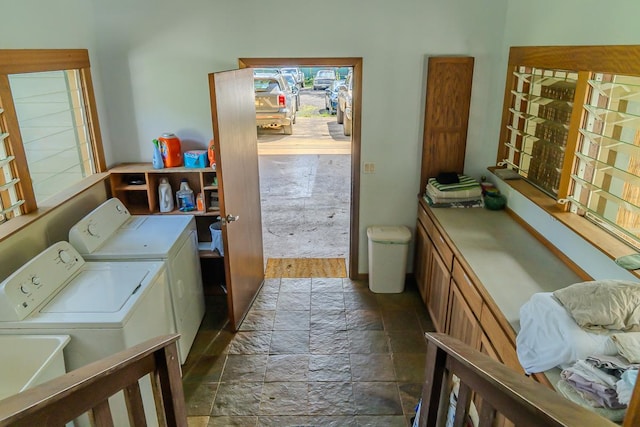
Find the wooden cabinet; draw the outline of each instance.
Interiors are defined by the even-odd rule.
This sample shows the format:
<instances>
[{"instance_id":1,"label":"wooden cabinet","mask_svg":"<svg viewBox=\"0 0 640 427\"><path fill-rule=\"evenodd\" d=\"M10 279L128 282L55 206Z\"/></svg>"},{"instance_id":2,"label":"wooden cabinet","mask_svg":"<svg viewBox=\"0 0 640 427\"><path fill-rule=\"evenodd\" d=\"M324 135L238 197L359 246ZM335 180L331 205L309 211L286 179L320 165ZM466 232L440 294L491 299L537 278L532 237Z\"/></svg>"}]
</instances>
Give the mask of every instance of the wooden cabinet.
<instances>
[{"instance_id":1,"label":"wooden cabinet","mask_svg":"<svg viewBox=\"0 0 640 427\"><path fill-rule=\"evenodd\" d=\"M479 350L480 342L480 338L482 331L479 323L472 309L465 299L455 280L453 279L450 287L449 306L449 315L448 334L456 338L474 348Z\"/></svg>"},{"instance_id":2,"label":"wooden cabinet","mask_svg":"<svg viewBox=\"0 0 640 427\"><path fill-rule=\"evenodd\" d=\"M418 286L418 289L423 301L426 302L427 298L428 286L429 283L427 279L427 263L422 260L425 260L431 243L426 231L421 223L418 223L416 228L415 239L414 277Z\"/></svg>"},{"instance_id":3,"label":"wooden cabinet","mask_svg":"<svg viewBox=\"0 0 640 427\"><path fill-rule=\"evenodd\" d=\"M445 332L448 309L448 305L450 281L451 275L445 261L443 261L434 244L429 244L426 255L428 288L426 302L433 324L438 332Z\"/></svg>"},{"instance_id":4,"label":"wooden cabinet","mask_svg":"<svg viewBox=\"0 0 640 427\"><path fill-rule=\"evenodd\" d=\"M121 164L110 170L110 182L112 196L121 200L132 214L154 214L173 215L190 214L195 216L200 246L200 258L212 258L219 257L218 253L210 250L211 235L209 225L217 221L220 214L218 199L217 175L215 171L209 168L186 168L182 167L155 169L148 163ZM171 213L160 213L158 201L158 186L162 178L167 178L172 188L173 194L179 189L182 180L186 179L196 198L199 194L203 201L203 209L189 212L179 212L177 205Z\"/></svg>"},{"instance_id":5,"label":"wooden cabinet","mask_svg":"<svg viewBox=\"0 0 640 427\"><path fill-rule=\"evenodd\" d=\"M473 57L452 56L428 57L423 143L420 186L422 191L429 177L434 177L439 173L445 171L463 173L471 93L474 61Z\"/></svg>"}]
</instances>

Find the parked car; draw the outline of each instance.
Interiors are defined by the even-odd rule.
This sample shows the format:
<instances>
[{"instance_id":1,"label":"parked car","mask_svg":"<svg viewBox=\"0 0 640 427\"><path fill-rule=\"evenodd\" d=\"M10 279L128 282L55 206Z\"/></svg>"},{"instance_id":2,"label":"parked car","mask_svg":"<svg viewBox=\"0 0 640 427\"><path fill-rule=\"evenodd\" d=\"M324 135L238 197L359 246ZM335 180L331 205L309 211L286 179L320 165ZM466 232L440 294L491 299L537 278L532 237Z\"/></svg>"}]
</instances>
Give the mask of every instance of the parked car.
<instances>
[{"instance_id":1,"label":"parked car","mask_svg":"<svg viewBox=\"0 0 640 427\"><path fill-rule=\"evenodd\" d=\"M313 83L313 90L325 89L329 87L332 82L336 80L336 74L334 70L330 69L322 69L317 72L314 78Z\"/></svg>"},{"instance_id":2,"label":"parked car","mask_svg":"<svg viewBox=\"0 0 640 427\"><path fill-rule=\"evenodd\" d=\"M304 86L304 73L297 67L288 67L286 68L280 68L280 72L284 74L291 73L294 77L298 88L303 88Z\"/></svg>"},{"instance_id":3,"label":"parked car","mask_svg":"<svg viewBox=\"0 0 640 427\"><path fill-rule=\"evenodd\" d=\"M325 107L329 114L336 114L337 108L339 88L345 83L345 80L335 80L325 91Z\"/></svg>"},{"instance_id":4,"label":"parked car","mask_svg":"<svg viewBox=\"0 0 640 427\"><path fill-rule=\"evenodd\" d=\"M270 75L281 74L280 70L276 68L253 68L254 77L256 75Z\"/></svg>"},{"instance_id":5,"label":"parked car","mask_svg":"<svg viewBox=\"0 0 640 427\"><path fill-rule=\"evenodd\" d=\"M255 97L256 119L257 126L262 127L282 127L284 134L291 135L293 132L293 125L296 120L296 103L295 96L289 85L281 74L254 74L254 85Z\"/></svg>"},{"instance_id":6,"label":"parked car","mask_svg":"<svg viewBox=\"0 0 640 427\"><path fill-rule=\"evenodd\" d=\"M348 136L351 135L352 127L352 96L353 74L349 72L343 85L339 87L337 113L336 111L337 123L343 124L343 129L344 135Z\"/></svg>"},{"instance_id":7,"label":"parked car","mask_svg":"<svg viewBox=\"0 0 640 427\"><path fill-rule=\"evenodd\" d=\"M295 110L298 111L300 106L300 90L295 79L294 75L290 73L283 73L282 75L285 79L289 85L292 92L293 92L296 101Z\"/></svg>"}]
</instances>

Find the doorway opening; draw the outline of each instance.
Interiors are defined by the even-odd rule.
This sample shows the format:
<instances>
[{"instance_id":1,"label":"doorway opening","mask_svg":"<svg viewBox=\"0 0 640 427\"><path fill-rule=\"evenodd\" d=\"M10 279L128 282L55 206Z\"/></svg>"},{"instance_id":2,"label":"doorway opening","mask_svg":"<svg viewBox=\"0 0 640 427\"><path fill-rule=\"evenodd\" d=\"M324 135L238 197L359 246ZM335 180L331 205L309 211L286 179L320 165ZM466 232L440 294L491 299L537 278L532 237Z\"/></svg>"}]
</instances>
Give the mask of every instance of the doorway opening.
<instances>
[{"instance_id":1,"label":"doorway opening","mask_svg":"<svg viewBox=\"0 0 640 427\"><path fill-rule=\"evenodd\" d=\"M269 69L298 68L304 73L305 83L299 84L296 99L296 115L291 134L276 126L258 129L259 172L261 187L261 201L265 265L268 269L275 264L269 260L310 259L332 260L343 259L346 267L345 276L358 279L358 246L361 92L362 58L240 58L240 68ZM317 81L314 89L313 73L322 69L337 70L337 79L346 78L350 71L352 82L350 88L351 112L348 133L339 118L326 104L323 82Z\"/></svg>"}]
</instances>

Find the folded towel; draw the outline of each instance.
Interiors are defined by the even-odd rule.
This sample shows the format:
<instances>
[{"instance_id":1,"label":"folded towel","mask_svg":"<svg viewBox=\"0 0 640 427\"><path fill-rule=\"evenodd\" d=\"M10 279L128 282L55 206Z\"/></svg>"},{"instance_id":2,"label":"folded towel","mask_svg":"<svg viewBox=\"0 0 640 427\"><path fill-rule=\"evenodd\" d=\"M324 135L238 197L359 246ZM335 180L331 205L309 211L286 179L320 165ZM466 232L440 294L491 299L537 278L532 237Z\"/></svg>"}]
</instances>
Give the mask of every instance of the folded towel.
<instances>
[{"instance_id":1,"label":"folded towel","mask_svg":"<svg viewBox=\"0 0 640 427\"><path fill-rule=\"evenodd\" d=\"M464 175L459 175L459 183L443 184L439 183L435 178L429 178L428 183L430 183L437 189L441 191L451 191L462 190L475 187L480 187L480 184L474 179L468 176Z\"/></svg>"},{"instance_id":2,"label":"folded towel","mask_svg":"<svg viewBox=\"0 0 640 427\"><path fill-rule=\"evenodd\" d=\"M565 380L560 380L556 386L557 390L566 398L581 406L589 409L614 422L622 422L626 413L626 409L614 409L593 407L572 387Z\"/></svg>"},{"instance_id":3,"label":"folded towel","mask_svg":"<svg viewBox=\"0 0 640 427\"><path fill-rule=\"evenodd\" d=\"M631 369L626 371L622 374L621 378L616 384L616 389L620 403L628 405L630 402L631 398L637 379L638 373L638 369Z\"/></svg>"},{"instance_id":4,"label":"folded towel","mask_svg":"<svg viewBox=\"0 0 640 427\"><path fill-rule=\"evenodd\" d=\"M448 191L443 191L436 188L431 182L426 185L426 191L429 196L433 198L443 199L454 198L469 198L473 197L480 198L482 194L482 189L479 185L466 188L458 190Z\"/></svg>"}]
</instances>

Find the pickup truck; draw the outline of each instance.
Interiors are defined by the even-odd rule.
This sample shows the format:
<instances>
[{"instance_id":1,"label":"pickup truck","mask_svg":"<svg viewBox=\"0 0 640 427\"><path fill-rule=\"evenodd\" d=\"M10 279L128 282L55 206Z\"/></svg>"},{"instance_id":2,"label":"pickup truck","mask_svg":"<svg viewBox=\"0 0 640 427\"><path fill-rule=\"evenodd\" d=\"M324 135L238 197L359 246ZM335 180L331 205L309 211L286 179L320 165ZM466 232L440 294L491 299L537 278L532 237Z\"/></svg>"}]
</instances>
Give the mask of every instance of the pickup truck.
<instances>
[{"instance_id":1,"label":"pickup truck","mask_svg":"<svg viewBox=\"0 0 640 427\"><path fill-rule=\"evenodd\" d=\"M285 135L291 135L293 132L293 125L296 120L296 97L292 90L281 74L254 74L255 105L256 113L256 122L258 127L281 127Z\"/></svg>"}]
</instances>

